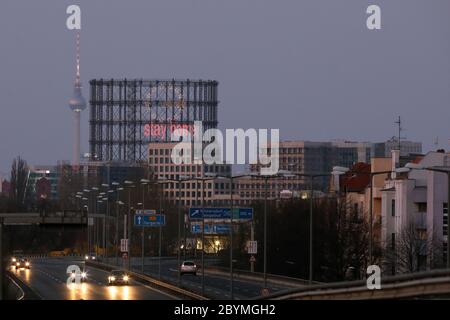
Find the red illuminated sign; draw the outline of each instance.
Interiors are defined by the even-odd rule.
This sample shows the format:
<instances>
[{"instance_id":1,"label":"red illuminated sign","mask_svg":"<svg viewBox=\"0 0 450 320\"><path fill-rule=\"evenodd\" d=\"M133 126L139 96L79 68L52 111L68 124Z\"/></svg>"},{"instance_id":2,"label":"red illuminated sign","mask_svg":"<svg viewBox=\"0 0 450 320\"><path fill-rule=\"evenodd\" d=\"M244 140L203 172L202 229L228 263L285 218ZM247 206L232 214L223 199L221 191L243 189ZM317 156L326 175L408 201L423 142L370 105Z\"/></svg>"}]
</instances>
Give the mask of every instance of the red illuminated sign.
<instances>
[{"instance_id":1,"label":"red illuminated sign","mask_svg":"<svg viewBox=\"0 0 450 320\"><path fill-rule=\"evenodd\" d=\"M193 124L172 124L168 125L164 124L146 124L144 127L144 136L149 137L159 137L163 139L167 136L170 137L173 133L174 131L178 129L183 130L193 136L195 132L195 129Z\"/></svg>"}]
</instances>

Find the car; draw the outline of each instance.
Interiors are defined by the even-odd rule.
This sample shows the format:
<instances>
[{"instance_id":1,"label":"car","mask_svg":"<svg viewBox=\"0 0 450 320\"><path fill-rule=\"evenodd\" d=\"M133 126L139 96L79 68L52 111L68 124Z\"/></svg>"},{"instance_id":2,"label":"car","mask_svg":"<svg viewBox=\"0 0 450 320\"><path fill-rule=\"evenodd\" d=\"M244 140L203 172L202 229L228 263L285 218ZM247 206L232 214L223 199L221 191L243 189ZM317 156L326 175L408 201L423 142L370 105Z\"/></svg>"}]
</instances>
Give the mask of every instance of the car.
<instances>
[{"instance_id":1,"label":"car","mask_svg":"<svg viewBox=\"0 0 450 320\"><path fill-rule=\"evenodd\" d=\"M85 282L87 279L87 273L84 269L82 272L81 270L80 278L80 282ZM72 272L71 277L73 279L75 279L77 275L76 274L75 272Z\"/></svg>"},{"instance_id":2,"label":"car","mask_svg":"<svg viewBox=\"0 0 450 320\"><path fill-rule=\"evenodd\" d=\"M124 284L127 285L129 284L130 277L129 276L125 271L119 270L112 270L108 277L108 285Z\"/></svg>"},{"instance_id":3,"label":"car","mask_svg":"<svg viewBox=\"0 0 450 320\"><path fill-rule=\"evenodd\" d=\"M95 253L90 253L92 254L86 254L84 258L86 260L93 260L95 261L97 259Z\"/></svg>"},{"instance_id":4,"label":"car","mask_svg":"<svg viewBox=\"0 0 450 320\"><path fill-rule=\"evenodd\" d=\"M181 275L186 274L191 274L196 275L197 273L197 265L192 261L184 261L181 265L180 269L180 273Z\"/></svg>"},{"instance_id":5,"label":"car","mask_svg":"<svg viewBox=\"0 0 450 320\"><path fill-rule=\"evenodd\" d=\"M20 258L16 256L12 256L11 259L11 267L15 268L16 266L16 264Z\"/></svg>"},{"instance_id":6,"label":"car","mask_svg":"<svg viewBox=\"0 0 450 320\"><path fill-rule=\"evenodd\" d=\"M28 259L22 258L18 259L16 259L15 266L16 269L24 269L22 268L30 269L31 265L31 264Z\"/></svg>"}]
</instances>

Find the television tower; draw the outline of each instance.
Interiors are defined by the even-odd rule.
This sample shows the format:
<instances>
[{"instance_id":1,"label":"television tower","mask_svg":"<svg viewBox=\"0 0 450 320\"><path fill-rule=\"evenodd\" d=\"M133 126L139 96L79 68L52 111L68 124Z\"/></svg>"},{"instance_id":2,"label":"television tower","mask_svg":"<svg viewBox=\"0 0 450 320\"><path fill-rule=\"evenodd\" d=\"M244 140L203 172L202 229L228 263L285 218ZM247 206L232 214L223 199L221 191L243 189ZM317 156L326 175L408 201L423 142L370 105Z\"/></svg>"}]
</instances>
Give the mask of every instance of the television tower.
<instances>
[{"instance_id":1,"label":"television tower","mask_svg":"<svg viewBox=\"0 0 450 320\"><path fill-rule=\"evenodd\" d=\"M73 96L69 101L69 105L70 109L74 112L74 129L72 162L72 166L79 166L80 158L80 112L86 109L86 103L85 99L82 94L81 87L82 89L80 78L80 36L79 31L76 36L76 76L74 84Z\"/></svg>"}]
</instances>

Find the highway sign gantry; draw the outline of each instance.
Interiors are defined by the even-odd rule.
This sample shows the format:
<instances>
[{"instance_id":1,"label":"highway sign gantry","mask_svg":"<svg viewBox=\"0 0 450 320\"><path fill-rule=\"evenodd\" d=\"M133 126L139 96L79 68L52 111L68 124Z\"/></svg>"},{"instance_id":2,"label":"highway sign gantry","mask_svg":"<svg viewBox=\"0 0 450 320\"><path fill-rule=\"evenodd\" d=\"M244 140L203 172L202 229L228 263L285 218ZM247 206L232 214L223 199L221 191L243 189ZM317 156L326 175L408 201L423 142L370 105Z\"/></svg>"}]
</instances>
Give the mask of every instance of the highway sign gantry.
<instances>
[{"instance_id":1,"label":"highway sign gantry","mask_svg":"<svg viewBox=\"0 0 450 320\"><path fill-rule=\"evenodd\" d=\"M147 215L135 215L134 218L134 224L135 226L146 227L155 227L164 226L166 223L165 215L161 214L149 214Z\"/></svg>"},{"instance_id":2,"label":"highway sign gantry","mask_svg":"<svg viewBox=\"0 0 450 320\"><path fill-rule=\"evenodd\" d=\"M191 220L201 219L205 218L206 219L231 219L231 213L230 215L231 209L229 208L189 208L189 216ZM253 208L233 208L233 220L253 220Z\"/></svg>"}]
</instances>

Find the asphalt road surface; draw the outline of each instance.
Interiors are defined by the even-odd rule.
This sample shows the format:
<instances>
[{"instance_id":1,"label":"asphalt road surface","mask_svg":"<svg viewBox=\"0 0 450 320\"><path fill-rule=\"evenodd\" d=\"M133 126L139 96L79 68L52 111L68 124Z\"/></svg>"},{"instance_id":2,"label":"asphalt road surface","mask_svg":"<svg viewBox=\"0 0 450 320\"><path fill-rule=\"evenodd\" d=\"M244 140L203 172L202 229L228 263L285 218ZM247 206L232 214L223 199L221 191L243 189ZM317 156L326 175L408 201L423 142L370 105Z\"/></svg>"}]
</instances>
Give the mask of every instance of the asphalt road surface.
<instances>
[{"instance_id":1,"label":"asphalt road surface","mask_svg":"<svg viewBox=\"0 0 450 320\"><path fill-rule=\"evenodd\" d=\"M67 285L67 279L69 276L66 272L69 265L78 265L83 271L84 267L84 262L80 260L53 258L31 260L31 270L23 269L19 270L11 269L13 273L28 285L37 295L46 300L172 300L177 298L140 283L135 282L131 280L130 285L124 286L108 286L107 283L108 272L90 267L86 267L87 277L87 281L77 285Z\"/></svg>"},{"instance_id":2,"label":"asphalt road surface","mask_svg":"<svg viewBox=\"0 0 450 320\"><path fill-rule=\"evenodd\" d=\"M228 274L222 275L211 275L207 272L205 275L205 295L210 298L215 299L230 299L230 278ZM261 281L243 280L234 278L233 285L233 294L235 299L246 299L258 296L260 296L263 285L262 278ZM161 280L177 285L178 283L177 261L173 259L163 259L161 262ZM201 277L202 279L201 271L199 271L196 276L187 274L181 277L181 287L197 293L201 293ZM156 278L158 277L158 261L156 261L144 267L144 272ZM275 286L268 283L268 288L270 293L285 289L288 287ZM142 271L140 265L133 265L133 270L138 272Z\"/></svg>"}]
</instances>

